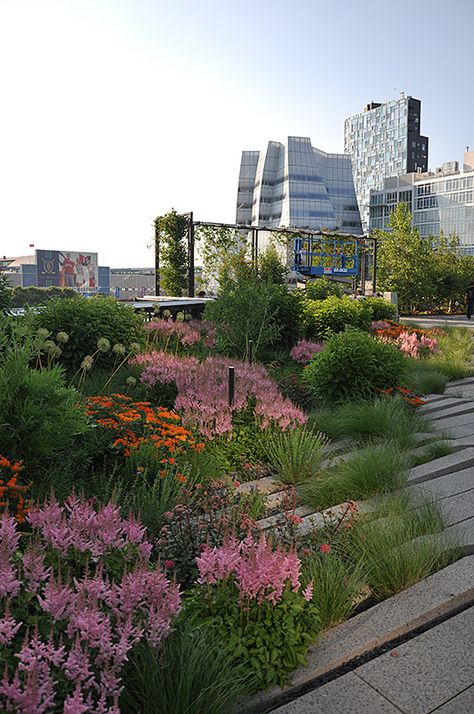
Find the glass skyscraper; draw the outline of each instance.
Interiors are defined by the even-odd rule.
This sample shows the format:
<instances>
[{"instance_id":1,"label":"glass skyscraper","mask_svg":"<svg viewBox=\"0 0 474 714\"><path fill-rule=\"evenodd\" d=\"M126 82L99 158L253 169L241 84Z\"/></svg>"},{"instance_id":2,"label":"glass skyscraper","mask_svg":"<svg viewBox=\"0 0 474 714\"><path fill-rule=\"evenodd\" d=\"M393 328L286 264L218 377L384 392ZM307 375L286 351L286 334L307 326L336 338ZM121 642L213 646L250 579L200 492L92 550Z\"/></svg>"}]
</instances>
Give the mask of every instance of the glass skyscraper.
<instances>
[{"instance_id":1,"label":"glass skyscraper","mask_svg":"<svg viewBox=\"0 0 474 714\"><path fill-rule=\"evenodd\" d=\"M434 173L426 174L414 173L386 179L382 190L370 192L370 231L376 228L387 229L390 214L399 202L406 202L413 217L413 225L417 227L421 236L429 236L438 237L442 231L446 236L455 233L459 238L460 247L463 252L474 255L474 152L465 152L463 171L459 170L458 162L448 162Z\"/></svg>"},{"instance_id":2,"label":"glass skyscraper","mask_svg":"<svg viewBox=\"0 0 474 714\"><path fill-rule=\"evenodd\" d=\"M363 112L346 119L344 137L344 151L352 160L354 181L363 228L367 231L369 224L370 190L382 190L386 178L417 171L425 172L428 168L428 137L420 135L421 113L421 101L401 93L399 99L382 104L372 102L366 106Z\"/></svg>"},{"instance_id":3,"label":"glass skyscraper","mask_svg":"<svg viewBox=\"0 0 474 714\"><path fill-rule=\"evenodd\" d=\"M315 229L339 229L342 233L361 234L362 230L352 174L351 159L346 155L326 153L312 146L309 137L288 137L287 145L270 140L266 152L246 151L242 152L237 198L236 223L243 225L258 225L272 227L291 227Z\"/></svg>"}]
</instances>

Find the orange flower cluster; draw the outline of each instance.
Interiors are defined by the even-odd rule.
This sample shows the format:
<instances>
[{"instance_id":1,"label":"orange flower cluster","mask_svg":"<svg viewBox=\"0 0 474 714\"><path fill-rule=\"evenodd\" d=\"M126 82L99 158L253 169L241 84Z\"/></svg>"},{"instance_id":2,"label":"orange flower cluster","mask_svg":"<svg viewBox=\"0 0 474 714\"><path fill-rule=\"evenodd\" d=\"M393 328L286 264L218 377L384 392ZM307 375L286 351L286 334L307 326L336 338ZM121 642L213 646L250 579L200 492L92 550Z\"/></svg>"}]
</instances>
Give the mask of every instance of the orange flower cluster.
<instances>
[{"instance_id":1,"label":"orange flower cluster","mask_svg":"<svg viewBox=\"0 0 474 714\"><path fill-rule=\"evenodd\" d=\"M94 396L86 399L86 414L92 417L98 426L113 432L113 446L120 450L126 458L134 450L145 444L151 444L172 454L181 452L186 448L190 448L196 451L202 450L204 444L196 442L191 432L182 426L180 416L176 413L161 407L154 408L147 402L133 402L130 397L120 394L113 394L108 397L102 396Z\"/></svg>"},{"instance_id":2,"label":"orange flower cluster","mask_svg":"<svg viewBox=\"0 0 474 714\"><path fill-rule=\"evenodd\" d=\"M22 461L12 462L0 454L0 514L7 509L16 519L18 523L24 523L26 515L28 511L28 505L24 498L24 495L30 486L17 484L18 476L22 469Z\"/></svg>"},{"instance_id":3,"label":"orange flower cluster","mask_svg":"<svg viewBox=\"0 0 474 714\"><path fill-rule=\"evenodd\" d=\"M406 402L412 406L419 407L426 403L424 401L419 395L407 389L400 386L396 386L395 388L390 388L378 390L381 394L389 396L393 396L399 394L403 399Z\"/></svg>"},{"instance_id":4,"label":"orange flower cluster","mask_svg":"<svg viewBox=\"0 0 474 714\"><path fill-rule=\"evenodd\" d=\"M414 328L407 325L402 325L391 321L387 321L389 326L373 330L373 333L377 336L392 340L397 340L403 332L411 334L416 333L419 339L423 336L431 338L440 333L438 330L428 329Z\"/></svg>"}]
</instances>

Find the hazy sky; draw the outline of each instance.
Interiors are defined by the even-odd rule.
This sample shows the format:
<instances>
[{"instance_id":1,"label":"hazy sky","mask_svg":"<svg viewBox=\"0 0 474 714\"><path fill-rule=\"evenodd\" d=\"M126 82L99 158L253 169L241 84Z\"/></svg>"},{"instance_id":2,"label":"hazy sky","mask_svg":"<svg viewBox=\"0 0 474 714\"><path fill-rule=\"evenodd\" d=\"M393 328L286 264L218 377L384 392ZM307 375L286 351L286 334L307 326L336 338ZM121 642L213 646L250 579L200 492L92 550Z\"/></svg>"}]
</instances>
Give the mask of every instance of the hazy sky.
<instances>
[{"instance_id":1,"label":"hazy sky","mask_svg":"<svg viewBox=\"0 0 474 714\"><path fill-rule=\"evenodd\" d=\"M422 132L430 137L430 167L461 157L466 145L474 146L474 101L473 74L474 0L142 0L0 0L0 255L18 255L33 252L27 247L98 251L100 264L115 266L152 265L150 242L152 218L172 208L194 211L197 219L234 222L240 153L244 149L263 149L269 139L284 141L288 135L310 136L315 146L326 151L343 151L343 122L346 117L363 109L364 103L396 98L401 90L422 100Z\"/></svg>"}]
</instances>

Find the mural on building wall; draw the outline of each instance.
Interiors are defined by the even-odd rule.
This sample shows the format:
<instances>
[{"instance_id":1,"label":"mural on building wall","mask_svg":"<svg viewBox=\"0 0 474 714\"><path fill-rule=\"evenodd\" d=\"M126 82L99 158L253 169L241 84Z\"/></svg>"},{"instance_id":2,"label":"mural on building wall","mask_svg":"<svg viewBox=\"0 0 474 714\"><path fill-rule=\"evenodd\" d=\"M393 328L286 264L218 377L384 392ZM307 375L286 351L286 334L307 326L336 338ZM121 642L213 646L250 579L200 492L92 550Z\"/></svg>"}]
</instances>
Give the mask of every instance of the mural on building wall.
<instances>
[{"instance_id":1,"label":"mural on building wall","mask_svg":"<svg viewBox=\"0 0 474 714\"><path fill-rule=\"evenodd\" d=\"M74 288L83 291L95 291L98 286L98 254L86 252L36 250L37 276L37 284L41 287L54 286Z\"/></svg>"}]
</instances>

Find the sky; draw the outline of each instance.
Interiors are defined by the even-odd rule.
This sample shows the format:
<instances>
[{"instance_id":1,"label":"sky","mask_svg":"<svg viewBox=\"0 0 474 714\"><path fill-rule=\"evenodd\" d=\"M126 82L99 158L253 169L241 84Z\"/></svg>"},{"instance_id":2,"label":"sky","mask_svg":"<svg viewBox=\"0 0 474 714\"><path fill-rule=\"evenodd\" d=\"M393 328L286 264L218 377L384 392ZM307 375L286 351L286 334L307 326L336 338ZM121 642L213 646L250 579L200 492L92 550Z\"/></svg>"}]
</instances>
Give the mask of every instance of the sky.
<instances>
[{"instance_id":1,"label":"sky","mask_svg":"<svg viewBox=\"0 0 474 714\"><path fill-rule=\"evenodd\" d=\"M473 34L474 0L255 0L0 0L0 257L33 253L28 247L99 252L99 264L115 267L152 266L152 219L170 210L193 211L197 220L234 222L241 151L265 149L269 140L284 141L288 135L308 136L316 147L328 152L342 152L344 119L363 110L365 103L397 98L402 91L422 100L422 133L430 136L430 168L461 157L467 145L474 147Z\"/></svg>"}]
</instances>

